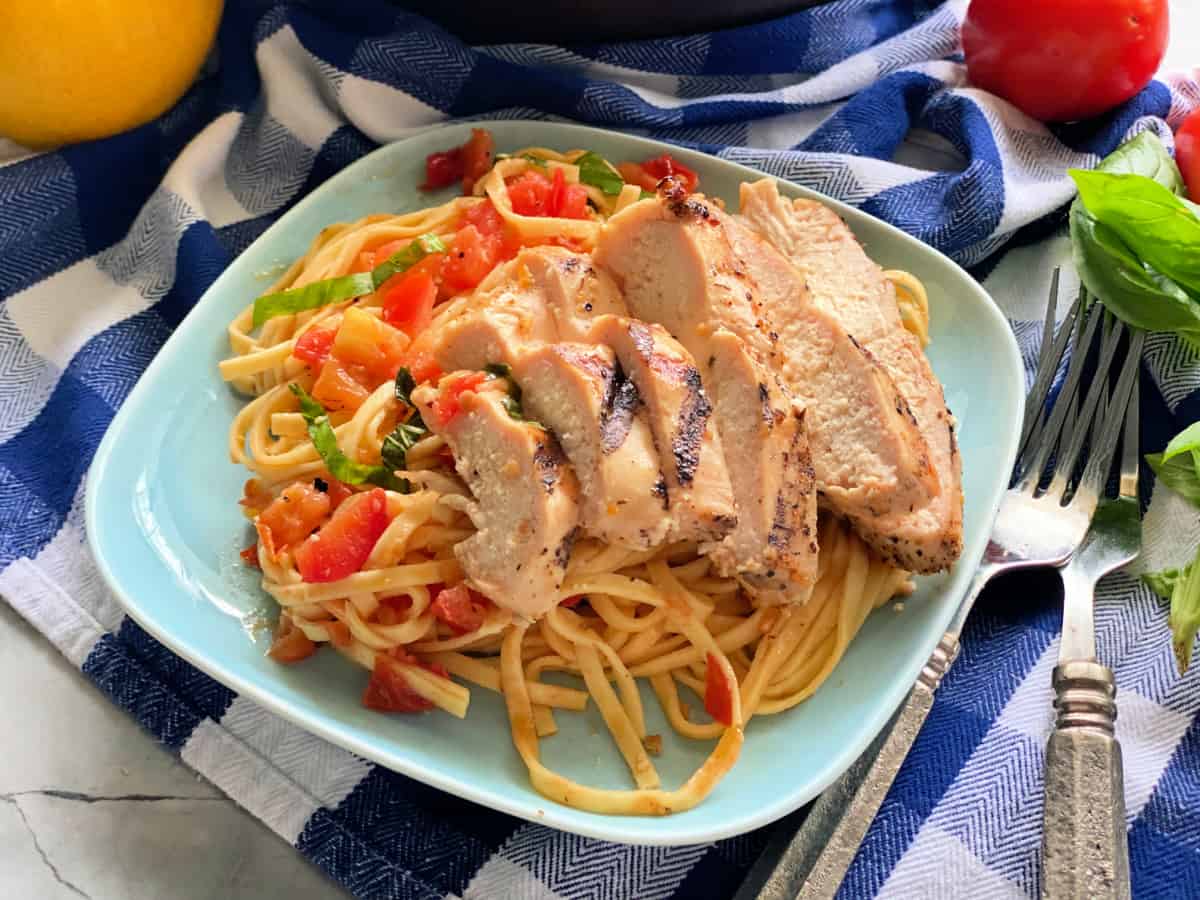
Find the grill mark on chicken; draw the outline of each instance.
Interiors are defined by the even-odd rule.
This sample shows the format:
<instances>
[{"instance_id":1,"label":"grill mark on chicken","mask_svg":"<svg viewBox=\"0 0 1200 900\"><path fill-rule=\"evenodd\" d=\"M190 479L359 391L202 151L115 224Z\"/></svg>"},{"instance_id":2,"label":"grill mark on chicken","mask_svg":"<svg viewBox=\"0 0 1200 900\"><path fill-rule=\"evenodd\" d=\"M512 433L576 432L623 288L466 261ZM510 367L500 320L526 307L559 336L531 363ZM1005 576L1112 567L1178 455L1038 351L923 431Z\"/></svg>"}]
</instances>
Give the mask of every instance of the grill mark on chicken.
<instances>
[{"instance_id":1,"label":"grill mark on chicken","mask_svg":"<svg viewBox=\"0 0 1200 900\"><path fill-rule=\"evenodd\" d=\"M602 451L606 454L610 454L622 446L627 438L640 402L640 398L636 386L624 374L618 366L612 374L606 386L601 423L601 433Z\"/></svg>"},{"instance_id":2,"label":"grill mark on chicken","mask_svg":"<svg viewBox=\"0 0 1200 900\"><path fill-rule=\"evenodd\" d=\"M762 409L762 417L764 422L768 428L773 428L775 424L775 412L771 404L771 400L770 393L766 384L760 382L758 385L758 394Z\"/></svg>"},{"instance_id":3,"label":"grill mark on chicken","mask_svg":"<svg viewBox=\"0 0 1200 900\"><path fill-rule=\"evenodd\" d=\"M559 479L560 467L566 464L566 459L556 440L547 432L545 441L538 443L533 458L534 465L543 488L548 494L552 494Z\"/></svg>"},{"instance_id":4,"label":"grill mark on chicken","mask_svg":"<svg viewBox=\"0 0 1200 900\"><path fill-rule=\"evenodd\" d=\"M693 367L688 366L683 381L689 392L682 408L678 432L672 442L672 450L680 483L688 487L692 482L699 463L700 449L708 419L712 412L712 407L703 388L699 372Z\"/></svg>"},{"instance_id":5,"label":"grill mark on chicken","mask_svg":"<svg viewBox=\"0 0 1200 900\"><path fill-rule=\"evenodd\" d=\"M558 568L566 570L575 543L580 532L580 527L576 526L569 531L564 537L554 552L554 561Z\"/></svg>"},{"instance_id":6,"label":"grill mark on chicken","mask_svg":"<svg viewBox=\"0 0 1200 900\"><path fill-rule=\"evenodd\" d=\"M801 519L798 528L788 523L799 518L798 513L802 504L800 498L809 492L802 490L795 492L780 491L777 495L772 525L767 538L768 545L780 551L785 551L793 548L797 529L803 537L809 537L811 530L808 524ZM799 425L784 458L785 468L790 458L799 457L794 474L800 484L806 484L811 488L815 481L815 472L811 463L811 455L803 425L804 413L800 411L794 413ZM809 548L816 553L816 545L810 541Z\"/></svg>"},{"instance_id":7,"label":"grill mark on chicken","mask_svg":"<svg viewBox=\"0 0 1200 900\"><path fill-rule=\"evenodd\" d=\"M666 203L671 213L678 218L707 220L710 216L710 211L704 203L691 198L683 182L675 176L666 176L657 183L657 193Z\"/></svg>"}]
</instances>

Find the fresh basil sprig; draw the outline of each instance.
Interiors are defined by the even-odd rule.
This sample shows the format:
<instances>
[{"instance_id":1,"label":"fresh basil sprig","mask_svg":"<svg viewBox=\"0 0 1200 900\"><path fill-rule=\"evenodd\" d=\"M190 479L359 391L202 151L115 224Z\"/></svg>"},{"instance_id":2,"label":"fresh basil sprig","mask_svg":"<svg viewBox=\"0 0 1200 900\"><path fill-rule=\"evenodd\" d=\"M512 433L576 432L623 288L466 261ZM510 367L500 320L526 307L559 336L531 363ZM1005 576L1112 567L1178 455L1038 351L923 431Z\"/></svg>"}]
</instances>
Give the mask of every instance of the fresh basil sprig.
<instances>
[{"instance_id":1,"label":"fresh basil sprig","mask_svg":"<svg viewBox=\"0 0 1200 900\"><path fill-rule=\"evenodd\" d=\"M578 168L580 182L599 188L607 196L614 196L619 195L625 184L623 179L605 159L594 152L589 151L575 160L575 164Z\"/></svg>"},{"instance_id":2,"label":"fresh basil sprig","mask_svg":"<svg viewBox=\"0 0 1200 900\"><path fill-rule=\"evenodd\" d=\"M383 465L369 465L352 460L343 453L337 443L336 435L323 406L306 392L300 385L293 383L288 387L299 400L301 414L306 422L308 434L330 474L343 483L355 485L369 483L391 490L403 493L408 491L408 484L394 475L391 469Z\"/></svg>"},{"instance_id":3,"label":"fresh basil sprig","mask_svg":"<svg viewBox=\"0 0 1200 900\"><path fill-rule=\"evenodd\" d=\"M1185 673L1189 665L1194 639L1200 628L1200 552L1184 569L1170 569L1142 575L1143 579L1160 597L1170 600L1169 626L1172 632L1173 646L1179 671Z\"/></svg>"},{"instance_id":4,"label":"fresh basil sprig","mask_svg":"<svg viewBox=\"0 0 1200 900\"><path fill-rule=\"evenodd\" d=\"M259 327L270 318L296 313L372 293L390 278L407 270L430 254L446 252L446 245L435 235L428 233L419 236L408 245L390 256L370 272L357 273L319 281L301 287L261 296L255 300L253 311L253 327Z\"/></svg>"},{"instance_id":5,"label":"fresh basil sprig","mask_svg":"<svg viewBox=\"0 0 1200 900\"><path fill-rule=\"evenodd\" d=\"M1200 422L1196 422L1173 438L1162 453L1146 455L1145 459L1161 482L1196 506L1200 507Z\"/></svg>"},{"instance_id":6,"label":"fresh basil sprig","mask_svg":"<svg viewBox=\"0 0 1200 900\"><path fill-rule=\"evenodd\" d=\"M1200 264L1200 220L1196 220L1195 207L1180 197L1185 187L1179 170L1159 140L1151 132L1143 132L1105 158L1095 171L1071 170L1081 193L1071 206L1069 221L1075 264L1088 291L1128 324L1148 330L1172 332L1193 343L1200 344Z\"/></svg>"}]
</instances>

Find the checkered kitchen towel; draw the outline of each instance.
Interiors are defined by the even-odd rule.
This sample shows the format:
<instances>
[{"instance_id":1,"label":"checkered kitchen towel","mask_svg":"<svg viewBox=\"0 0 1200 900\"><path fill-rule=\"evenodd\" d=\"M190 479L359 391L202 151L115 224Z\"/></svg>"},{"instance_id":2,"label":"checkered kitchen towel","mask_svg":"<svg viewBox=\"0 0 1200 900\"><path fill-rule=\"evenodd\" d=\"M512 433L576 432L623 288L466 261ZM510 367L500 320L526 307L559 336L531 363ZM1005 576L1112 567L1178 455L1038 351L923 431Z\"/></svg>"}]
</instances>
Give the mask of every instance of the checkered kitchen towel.
<instances>
[{"instance_id":1,"label":"checkered kitchen towel","mask_svg":"<svg viewBox=\"0 0 1200 900\"><path fill-rule=\"evenodd\" d=\"M1073 191L1064 169L1090 165L1134 130L1151 127L1163 137L1200 98L1196 81L1156 82L1104 120L1054 133L966 84L956 37L961 4L848 0L742 29L641 43L563 47L516 45L470 48L426 22L375 0L287 3L229 0L217 50L197 85L161 120L108 140L0 164L0 593L140 723L351 891L369 897L657 898L731 896L766 839L762 833L704 846L669 849L612 845L559 833L455 800L316 740L246 701L173 656L122 615L102 585L84 542L81 506L86 467L114 411L170 332L229 261L307 191L371 148L451 117L555 117L632 130L705 149L821 190L886 218L968 265L1004 307L1032 363L1048 273L1069 257L1062 212ZM1056 604L1016 601L1010 596L984 603L971 620L962 653L842 890L845 897L1026 896L1038 891L1041 755L1050 715L1049 676L1061 617ZM1163 606L1126 574L1104 582L1098 615L1099 648L1119 681L1134 885L1145 896L1194 896L1200 877L1200 666L1183 680L1174 673ZM1154 450L1200 413L1200 360L1169 337L1154 336L1145 356L1145 446ZM1144 566L1179 563L1200 538L1196 512L1162 489L1149 502Z\"/></svg>"}]
</instances>

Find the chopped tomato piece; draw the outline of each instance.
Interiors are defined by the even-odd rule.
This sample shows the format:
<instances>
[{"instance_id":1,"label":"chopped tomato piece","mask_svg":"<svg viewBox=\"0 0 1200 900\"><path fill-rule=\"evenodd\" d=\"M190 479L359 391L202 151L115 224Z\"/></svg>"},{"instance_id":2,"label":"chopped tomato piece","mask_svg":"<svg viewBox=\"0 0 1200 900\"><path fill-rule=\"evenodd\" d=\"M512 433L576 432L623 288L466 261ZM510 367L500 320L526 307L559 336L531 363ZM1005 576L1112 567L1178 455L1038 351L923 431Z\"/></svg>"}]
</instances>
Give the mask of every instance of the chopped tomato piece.
<instances>
[{"instance_id":1,"label":"chopped tomato piece","mask_svg":"<svg viewBox=\"0 0 1200 900\"><path fill-rule=\"evenodd\" d=\"M471 137L462 147L463 175L463 194L470 194L476 182L485 176L493 165L494 141L490 132L484 129L472 129Z\"/></svg>"},{"instance_id":2,"label":"chopped tomato piece","mask_svg":"<svg viewBox=\"0 0 1200 900\"><path fill-rule=\"evenodd\" d=\"M290 616L282 615L271 647L268 652L268 656L280 663L294 663L311 656L317 649L315 643L309 639L305 633L295 625Z\"/></svg>"},{"instance_id":3,"label":"chopped tomato piece","mask_svg":"<svg viewBox=\"0 0 1200 900\"><path fill-rule=\"evenodd\" d=\"M425 191L431 191L448 187L463 178L464 168L463 147L457 147L446 151L436 152L428 155L426 159L426 171L425 182L419 187Z\"/></svg>"},{"instance_id":4,"label":"chopped tomato piece","mask_svg":"<svg viewBox=\"0 0 1200 900\"><path fill-rule=\"evenodd\" d=\"M331 505L329 496L318 490L312 483L301 482L289 485L259 516L255 524L269 529L272 553L302 542L324 522L330 513Z\"/></svg>"},{"instance_id":5,"label":"chopped tomato piece","mask_svg":"<svg viewBox=\"0 0 1200 900\"><path fill-rule=\"evenodd\" d=\"M409 342L408 337L392 325L357 307L350 307L345 314L332 346L332 355L344 365L361 367L372 384L393 379L402 361Z\"/></svg>"},{"instance_id":6,"label":"chopped tomato piece","mask_svg":"<svg viewBox=\"0 0 1200 900\"><path fill-rule=\"evenodd\" d=\"M576 595L572 595L561 600L559 605L569 608L573 608L586 599L586 595L582 594L578 594Z\"/></svg>"},{"instance_id":7,"label":"chopped tomato piece","mask_svg":"<svg viewBox=\"0 0 1200 900\"><path fill-rule=\"evenodd\" d=\"M640 163L627 161L617 165L618 172L626 183L636 185L643 189L652 192L656 189L657 179L653 178Z\"/></svg>"},{"instance_id":8,"label":"chopped tomato piece","mask_svg":"<svg viewBox=\"0 0 1200 900\"><path fill-rule=\"evenodd\" d=\"M431 411L435 420L434 425L439 428L444 427L461 412L461 395L473 391L488 379L487 374L480 372L464 372L450 376L442 381L439 393L431 405Z\"/></svg>"},{"instance_id":9,"label":"chopped tomato piece","mask_svg":"<svg viewBox=\"0 0 1200 900\"><path fill-rule=\"evenodd\" d=\"M343 647L349 646L351 642L351 634L348 626L344 623L336 619L323 623L326 629L329 634L331 643L336 646Z\"/></svg>"},{"instance_id":10,"label":"chopped tomato piece","mask_svg":"<svg viewBox=\"0 0 1200 900\"><path fill-rule=\"evenodd\" d=\"M308 329L297 338L292 351L293 356L315 369L319 369L329 358L332 346L341 323L341 316L334 316L324 322Z\"/></svg>"},{"instance_id":11,"label":"chopped tomato piece","mask_svg":"<svg viewBox=\"0 0 1200 900\"><path fill-rule=\"evenodd\" d=\"M548 211L552 189L552 183L546 176L533 170L529 170L507 181L509 199L514 212L522 216L541 217L549 215Z\"/></svg>"},{"instance_id":12,"label":"chopped tomato piece","mask_svg":"<svg viewBox=\"0 0 1200 900\"><path fill-rule=\"evenodd\" d=\"M432 276L426 271L410 271L397 279L393 279L383 292L383 317L387 323L401 330L411 338L424 330L432 319L433 308L437 298L438 287Z\"/></svg>"},{"instance_id":13,"label":"chopped tomato piece","mask_svg":"<svg viewBox=\"0 0 1200 900\"><path fill-rule=\"evenodd\" d=\"M346 485L330 476L326 475L315 478L313 483L315 488L328 496L330 501L330 511L336 510L344 500L355 493Z\"/></svg>"},{"instance_id":14,"label":"chopped tomato piece","mask_svg":"<svg viewBox=\"0 0 1200 900\"><path fill-rule=\"evenodd\" d=\"M408 359L408 368L416 384L420 384L437 381L443 374L433 354L429 351L410 348Z\"/></svg>"},{"instance_id":15,"label":"chopped tomato piece","mask_svg":"<svg viewBox=\"0 0 1200 900\"><path fill-rule=\"evenodd\" d=\"M663 178L673 176L680 179L689 193L694 191L697 187L699 182L699 177L694 171L676 160L669 154L665 153L657 157L645 160L641 164L643 169L656 183Z\"/></svg>"},{"instance_id":16,"label":"chopped tomato piece","mask_svg":"<svg viewBox=\"0 0 1200 900\"><path fill-rule=\"evenodd\" d=\"M332 357L321 368L321 372L313 386L311 394L327 411L340 410L352 411L357 409L371 393L354 375L347 367Z\"/></svg>"},{"instance_id":17,"label":"chopped tomato piece","mask_svg":"<svg viewBox=\"0 0 1200 900\"><path fill-rule=\"evenodd\" d=\"M485 198L482 202L471 206L462 216L464 224L473 225L485 240L490 239L497 242L498 250L497 255L499 260L511 259L520 251L521 239L515 228L505 221L489 198Z\"/></svg>"},{"instance_id":18,"label":"chopped tomato piece","mask_svg":"<svg viewBox=\"0 0 1200 900\"><path fill-rule=\"evenodd\" d=\"M732 716L733 702L731 687L714 654L708 653L707 658L706 687L704 700L705 708L713 720L727 726L732 725Z\"/></svg>"},{"instance_id":19,"label":"chopped tomato piece","mask_svg":"<svg viewBox=\"0 0 1200 900\"><path fill-rule=\"evenodd\" d=\"M449 626L452 631L459 635L477 631L483 623L490 603L487 598L461 583L450 588L440 590L431 605L431 611L435 617Z\"/></svg>"},{"instance_id":20,"label":"chopped tomato piece","mask_svg":"<svg viewBox=\"0 0 1200 900\"><path fill-rule=\"evenodd\" d=\"M443 270L443 283L450 295L473 289L495 266L499 260L499 243L494 240L486 240L474 225L466 225L457 232L451 244L449 254Z\"/></svg>"},{"instance_id":21,"label":"chopped tomato piece","mask_svg":"<svg viewBox=\"0 0 1200 900\"><path fill-rule=\"evenodd\" d=\"M255 516L275 499L271 492L264 486L263 482L256 478L251 478L245 482L243 490L243 498L238 502L244 507L244 513L250 516Z\"/></svg>"},{"instance_id":22,"label":"chopped tomato piece","mask_svg":"<svg viewBox=\"0 0 1200 900\"><path fill-rule=\"evenodd\" d=\"M244 560L245 564L254 568L260 568L258 553L258 543L256 541L241 551L239 555Z\"/></svg>"},{"instance_id":23,"label":"chopped tomato piece","mask_svg":"<svg viewBox=\"0 0 1200 900\"><path fill-rule=\"evenodd\" d=\"M388 524L386 492L380 487L367 492L358 494L342 503L330 519L319 531L297 546L294 552L295 561L303 580L310 583L322 583L340 580L360 570Z\"/></svg>"},{"instance_id":24,"label":"chopped tomato piece","mask_svg":"<svg viewBox=\"0 0 1200 900\"><path fill-rule=\"evenodd\" d=\"M373 669L362 699L363 705L370 709L385 712L422 712L433 708L434 704L414 691L410 687L404 672L405 666L401 661L382 653L377 653Z\"/></svg>"},{"instance_id":25,"label":"chopped tomato piece","mask_svg":"<svg viewBox=\"0 0 1200 900\"><path fill-rule=\"evenodd\" d=\"M580 184L566 184L562 203L558 210L557 214L560 218L575 219L585 219L589 217L588 198L587 192Z\"/></svg>"}]
</instances>

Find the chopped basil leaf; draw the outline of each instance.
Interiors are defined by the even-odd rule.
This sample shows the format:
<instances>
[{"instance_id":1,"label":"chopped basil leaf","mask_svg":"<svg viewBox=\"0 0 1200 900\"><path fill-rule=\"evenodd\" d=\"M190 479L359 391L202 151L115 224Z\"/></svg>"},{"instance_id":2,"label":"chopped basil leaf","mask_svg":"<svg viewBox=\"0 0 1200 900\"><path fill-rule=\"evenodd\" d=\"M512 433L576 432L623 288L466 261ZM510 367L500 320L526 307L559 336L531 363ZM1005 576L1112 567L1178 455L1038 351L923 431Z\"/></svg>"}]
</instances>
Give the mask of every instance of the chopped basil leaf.
<instances>
[{"instance_id":1,"label":"chopped basil leaf","mask_svg":"<svg viewBox=\"0 0 1200 900\"><path fill-rule=\"evenodd\" d=\"M1181 569L1170 569L1142 575L1143 579L1158 595L1170 601L1169 625L1172 631L1173 643L1178 668L1181 673L1186 671L1189 665L1195 635L1200 631L1200 552L1197 557Z\"/></svg>"},{"instance_id":2,"label":"chopped basil leaf","mask_svg":"<svg viewBox=\"0 0 1200 900\"><path fill-rule=\"evenodd\" d=\"M414 414L408 423L422 428L426 428L411 398L411 393L416 387L416 383L408 367L400 367L396 373L394 391L396 399L412 410Z\"/></svg>"},{"instance_id":3,"label":"chopped basil leaf","mask_svg":"<svg viewBox=\"0 0 1200 900\"><path fill-rule=\"evenodd\" d=\"M579 182L599 188L606 196L614 196L620 193L625 183L619 173L602 157L591 151L589 151L575 161L575 165L579 168Z\"/></svg>"},{"instance_id":4,"label":"chopped basil leaf","mask_svg":"<svg viewBox=\"0 0 1200 900\"><path fill-rule=\"evenodd\" d=\"M533 420L527 419L524 413L522 401L523 394L521 388L513 377L511 367L502 363L491 363L484 366L485 372L495 378L505 378L508 383L508 392L501 404L510 417L546 430L544 426Z\"/></svg>"},{"instance_id":5,"label":"chopped basil leaf","mask_svg":"<svg viewBox=\"0 0 1200 900\"><path fill-rule=\"evenodd\" d=\"M400 423L384 440L381 449L381 457L383 465L391 471L407 469L407 452L421 439L428 434L428 430L421 425L415 424L411 423Z\"/></svg>"},{"instance_id":6,"label":"chopped basil leaf","mask_svg":"<svg viewBox=\"0 0 1200 900\"><path fill-rule=\"evenodd\" d=\"M382 465L370 465L357 462L346 456L338 446L336 436L325 409L300 386L293 383L289 387L299 401L301 414L306 423L309 436L330 473L336 479L344 483L354 485L369 483L398 492L408 492L407 483L395 477L391 470Z\"/></svg>"},{"instance_id":7,"label":"chopped basil leaf","mask_svg":"<svg viewBox=\"0 0 1200 900\"><path fill-rule=\"evenodd\" d=\"M368 273L356 273L315 282L301 287L261 296L255 300L253 312L253 326L258 327L271 318L295 313L370 294L395 274L402 273L430 254L446 252L445 244L436 236L428 233L419 236L408 245L395 253Z\"/></svg>"},{"instance_id":8,"label":"chopped basil leaf","mask_svg":"<svg viewBox=\"0 0 1200 900\"><path fill-rule=\"evenodd\" d=\"M1173 438L1162 454L1146 454L1145 459L1161 482L1196 506L1200 506L1200 422L1196 422Z\"/></svg>"},{"instance_id":9,"label":"chopped basil leaf","mask_svg":"<svg viewBox=\"0 0 1200 900\"><path fill-rule=\"evenodd\" d=\"M529 153L525 153L520 158L525 160L544 169L544 168L548 168L548 160Z\"/></svg>"}]
</instances>

